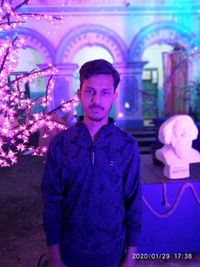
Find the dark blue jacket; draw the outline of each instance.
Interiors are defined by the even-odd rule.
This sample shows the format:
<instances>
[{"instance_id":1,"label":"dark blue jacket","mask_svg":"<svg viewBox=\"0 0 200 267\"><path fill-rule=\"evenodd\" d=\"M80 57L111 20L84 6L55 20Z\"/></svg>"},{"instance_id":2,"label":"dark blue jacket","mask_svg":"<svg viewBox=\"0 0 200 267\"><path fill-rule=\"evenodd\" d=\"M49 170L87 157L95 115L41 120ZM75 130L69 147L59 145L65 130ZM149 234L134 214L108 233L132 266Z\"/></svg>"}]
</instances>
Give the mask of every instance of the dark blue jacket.
<instances>
[{"instance_id":1,"label":"dark blue jacket","mask_svg":"<svg viewBox=\"0 0 200 267\"><path fill-rule=\"evenodd\" d=\"M52 141L49 148L42 184L42 189L45 201L44 212L44 224L48 246L60 243L63 260L69 264L74 264L78 266L106 266L106 264L113 264L119 262L126 246L136 246L138 235L141 230L141 212L142 208L140 178L139 169L140 169L138 145L132 136L122 131L115 126L114 122L110 120L109 124L101 128L99 134L94 143L86 126L80 121L73 126L57 135Z\"/></svg>"}]
</instances>

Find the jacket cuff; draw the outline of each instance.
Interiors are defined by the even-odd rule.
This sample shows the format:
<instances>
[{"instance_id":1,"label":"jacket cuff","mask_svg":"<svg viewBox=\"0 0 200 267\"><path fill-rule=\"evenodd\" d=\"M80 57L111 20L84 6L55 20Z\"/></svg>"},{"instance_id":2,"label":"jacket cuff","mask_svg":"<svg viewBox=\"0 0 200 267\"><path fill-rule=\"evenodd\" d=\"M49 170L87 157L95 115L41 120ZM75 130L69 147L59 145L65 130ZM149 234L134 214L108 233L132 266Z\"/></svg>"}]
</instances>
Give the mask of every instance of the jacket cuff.
<instances>
[{"instance_id":1,"label":"jacket cuff","mask_svg":"<svg viewBox=\"0 0 200 267\"><path fill-rule=\"evenodd\" d=\"M52 229L46 229L46 234L47 246L51 246L56 244L60 244L60 229L54 228L50 228Z\"/></svg>"},{"instance_id":2,"label":"jacket cuff","mask_svg":"<svg viewBox=\"0 0 200 267\"><path fill-rule=\"evenodd\" d=\"M134 234L129 234L127 237L127 246L130 247L136 247L138 243L138 238L139 234L137 233L132 233Z\"/></svg>"}]
</instances>

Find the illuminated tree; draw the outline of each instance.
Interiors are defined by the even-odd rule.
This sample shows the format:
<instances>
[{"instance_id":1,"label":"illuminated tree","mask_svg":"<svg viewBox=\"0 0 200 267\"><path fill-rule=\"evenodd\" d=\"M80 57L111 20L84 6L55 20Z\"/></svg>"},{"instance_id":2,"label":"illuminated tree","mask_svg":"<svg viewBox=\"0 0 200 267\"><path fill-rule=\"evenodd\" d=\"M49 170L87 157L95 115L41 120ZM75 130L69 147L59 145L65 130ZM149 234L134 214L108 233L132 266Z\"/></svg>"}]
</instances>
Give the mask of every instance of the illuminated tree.
<instances>
[{"instance_id":1,"label":"illuminated tree","mask_svg":"<svg viewBox=\"0 0 200 267\"><path fill-rule=\"evenodd\" d=\"M29 150L33 151L35 155L45 155L47 148L46 146L34 148L29 146L29 139L32 134L42 127L46 127L48 130L43 137L48 137L49 132L56 128L61 130L66 128L67 126L64 121L55 119L57 109L68 113L78 102L76 97L66 102L61 103L60 105L53 110L48 111L48 106L51 101L51 92L54 86L53 75L58 71L54 66L50 65L45 69L34 69L31 71L18 76L13 80L10 79L10 75L15 69L18 64L18 53L25 45L25 38L22 36L9 37L6 33L20 26L27 21L28 18L32 18L38 20L43 19L47 20L52 24L62 19L45 14L20 13L20 9L26 4L28 4L29 0L19 1L8 1L2 0L0 10L0 32L4 33L4 38L0 40L0 124L0 166L5 167L9 166L17 162L17 157L19 153ZM30 83L34 80L42 76L47 76L46 91L45 96L34 99L27 98L25 95L24 87L26 83ZM33 110L39 103L42 107L42 112L34 114Z\"/></svg>"}]
</instances>

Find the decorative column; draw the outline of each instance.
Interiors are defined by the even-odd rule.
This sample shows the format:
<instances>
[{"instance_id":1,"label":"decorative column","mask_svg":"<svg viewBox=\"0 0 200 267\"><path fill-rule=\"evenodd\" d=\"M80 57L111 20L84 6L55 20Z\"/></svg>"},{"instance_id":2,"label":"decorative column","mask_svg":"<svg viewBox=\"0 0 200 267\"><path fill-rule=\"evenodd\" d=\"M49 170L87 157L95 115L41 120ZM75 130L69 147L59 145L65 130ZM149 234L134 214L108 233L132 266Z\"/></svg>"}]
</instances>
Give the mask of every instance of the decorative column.
<instances>
[{"instance_id":1,"label":"decorative column","mask_svg":"<svg viewBox=\"0 0 200 267\"><path fill-rule=\"evenodd\" d=\"M142 103L142 74L144 65L148 62L130 62L126 63L119 63L114 65L119 72L121 80L118 90L119 95L116 109L117 111L116 117L117 125L124 128L128 128L141 127L143 126Z\"/></svg>"},{"instance_id":2,"label":"decorative column","mask_svg":"<svg viewBox=\"0 0 200 267\"><path fill-rule=\"evenodd\" d=\"M58 73L56 73L55 78L55 84L53 93L54 103L54 107L58 106L61 102L62 100L66 101L73 97L74 95L74 76L75 70L79 67L77 66L79 65L70 63L68 64L56 64L56 68L58 69Z\"/></svg>"},{"instance_id":3,"label":"decorative column","mask_svg":"<svg viewBox=\"0 0 200 267\"><path fill-rule=\"evenodd\" d=\"M62 100L66 101L73 97L74 93L74 85L73 83L75 70L79 67L78 66L77 64L68 63L70 64L64 63L66 64L56 64L55 66L58 70L58 72L54 75L54 79L55 83L54 88L52 93L52 97L53 99L51 104L49 107L50 110L55 108L56 107L60 104ZM45 68L49 65L42 64L39 64L37 65L41 68Z\"/></svg>"}]
</instances>

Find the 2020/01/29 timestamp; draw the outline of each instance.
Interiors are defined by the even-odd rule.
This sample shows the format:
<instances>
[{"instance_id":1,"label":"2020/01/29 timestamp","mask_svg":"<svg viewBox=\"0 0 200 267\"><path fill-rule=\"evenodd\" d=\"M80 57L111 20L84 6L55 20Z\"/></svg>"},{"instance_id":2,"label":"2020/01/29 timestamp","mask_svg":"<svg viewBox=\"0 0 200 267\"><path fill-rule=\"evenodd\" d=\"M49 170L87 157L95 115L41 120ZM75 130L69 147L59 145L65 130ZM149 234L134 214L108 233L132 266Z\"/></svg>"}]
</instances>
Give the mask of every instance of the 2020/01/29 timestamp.
<instances>
[{"instance_id":1,"label":"2020/01/29 timestamp","mask_svg":"<svg viewBox=\"0 0 200 267\"><path fill-rule=\"evenodd\" d=\"M176 254L164 253L133 253L132 255L132 259L137 260L168 260L172 259L179 260L191 260L192 258L192 253L174 253Z\"/></svg>"}]
</instances>

